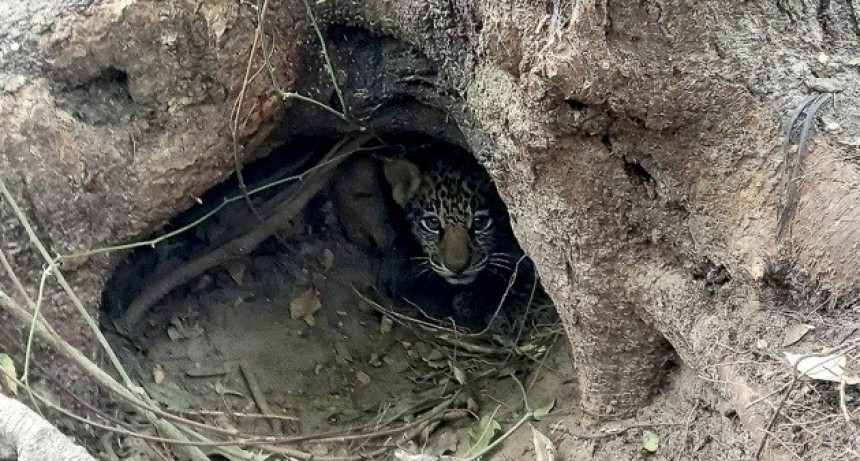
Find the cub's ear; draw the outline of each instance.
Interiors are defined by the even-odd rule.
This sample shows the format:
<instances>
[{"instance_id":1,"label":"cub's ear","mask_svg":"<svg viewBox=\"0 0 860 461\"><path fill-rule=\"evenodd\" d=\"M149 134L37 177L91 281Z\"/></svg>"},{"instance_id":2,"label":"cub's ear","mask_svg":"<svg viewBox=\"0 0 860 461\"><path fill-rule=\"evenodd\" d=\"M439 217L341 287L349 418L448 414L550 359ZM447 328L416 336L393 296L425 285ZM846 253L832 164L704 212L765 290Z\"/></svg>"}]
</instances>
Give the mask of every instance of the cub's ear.
<instances>
[{"instance_id":1,"label":"cub's ear","mask_svg":"<svg viewBox=\"0 0 860 461\"><path fill-rule=\"evenodd\" d=\"M398 160L387 161L383 167L385 177L391 187L392 195L395 202L402 207L415 195L420 187L422 179L419 169L415 164L407 160L397 159Z\"/></svg>"}]
</instances>

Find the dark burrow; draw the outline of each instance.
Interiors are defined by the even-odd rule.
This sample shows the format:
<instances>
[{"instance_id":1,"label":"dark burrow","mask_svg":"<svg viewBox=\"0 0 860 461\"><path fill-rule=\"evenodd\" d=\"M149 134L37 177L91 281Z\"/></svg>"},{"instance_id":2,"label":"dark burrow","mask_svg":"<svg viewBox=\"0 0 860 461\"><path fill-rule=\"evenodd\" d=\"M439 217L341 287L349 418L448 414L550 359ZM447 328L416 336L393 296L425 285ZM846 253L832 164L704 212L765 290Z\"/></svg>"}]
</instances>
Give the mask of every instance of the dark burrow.
<instances>
[{"instance_id":1,"label":"dark burrow","mask_svg":"<svg viewBox=\"0 0 860 461\"><path fill-rule=\"evenodd\" d=\"M344 143L328 138L297 137L242 170L247 198L235 174L200 197L201 204L177 216L147 239L160 239L156 245L134 249L116 270L103 295L102 324L145 389L165 406L182 411L216 409L234 417L236 427L253 434L292 434L326 430L368 420L386 408L449 393L461 385L449 377L457 369L481 377L527 373L561 334L555 310L536 278L534 267L514 239L506 209L487 175L466 150L422 135L389 135L344 153ZM477 182L480 193L470 201L454 200L460 183L441 183L436 197L458 213L449 213L441 208L404 204L403 192L418 197L429 176L424 173L442 158L450 178ZM315 182L313 175L332 159L348 153L329 181L293 214L284 211ZM451 283L431 266L416 235L429 229L440 249L438 262L457 283ZM238 411L282 414L278 420L235 417ZM255 233L264 236L251 250L235 243ZM268 236L264 234L273 219L285 216ZM302 180L277 182L299 174ZM469 398L462 397L455 406L466 405ZM396 174L399 167L406 168L406 176ZM471 349L475 359L462 356Z\"/></svg>"}]
</instances>

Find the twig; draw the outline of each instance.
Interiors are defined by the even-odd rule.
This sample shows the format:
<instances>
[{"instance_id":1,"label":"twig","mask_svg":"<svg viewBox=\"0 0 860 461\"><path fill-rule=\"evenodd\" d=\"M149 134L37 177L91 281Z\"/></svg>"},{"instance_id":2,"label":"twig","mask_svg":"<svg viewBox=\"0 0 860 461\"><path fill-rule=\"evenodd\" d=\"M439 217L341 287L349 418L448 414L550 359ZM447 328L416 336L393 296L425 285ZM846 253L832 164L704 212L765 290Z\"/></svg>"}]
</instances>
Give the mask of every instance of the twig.
<instances>
[{"instance_id":1,"label":"twig","mask_svg":"<svg viewBox=\"0 0 860 461\"><path fill-rule=\"evenodd\" d=\"M232 203L243 199L242 194L224 199L222 203L190 223L174 230L151 239L93 249L86 251L57 256L54 262L58 263L67 260L79 258L84 258L96 255L111 253L117 251L130 250L142 247L154 247L164 241L181 234L197 226L207 220ZM339 164L344 158L335 157L327 161L323 161L300 174L294 175L277 180L249 190L248 194L252 196L287 183L306 180L309 176L322 169L327 169L332 163ZM334 147L343 146L345 142L355 138L346 137Z\"/></svg>"},{"instance_id":2,"label":"twig","mask_svg":"<svg viewBox=\"0 0 860 461\"><path fill-rule=\"evenodd\" d=\"M793 112L785 128L784 159L781 169L785 183L785 198L778 215L777 239L780 239L786 229L788 222L792 216L796 205L798 184L801 166L805 158L808 147L808 142L813 125L822 106L832 100L832 94L828 93L821 94L817 93L803 99ZM792 157L790 148L796 134L797 138L797 153ZM798 121L805 112L799 134L797 128Z\"/></svg>"},{"instance_id":3,"label":"twig","mask_svg":"<svg viewBox=\"0 0 860 461\"><path fill-rule=\"evenodd\" d=\"M30 308L38 314L39 308L43 293L45 278L44 273L40 284L38 293L39 303L35 303L29 295L24 287L20 279L15 272L1 248L0 249L0 262L6 271L8 276L12 281L21 296L26 302ZM28 382L28 373L33 334L32 324L30 331L25 352L25 359L24 368L22 376L23 381ZM33 395L30 393L28 387L28 396L32 404L34 409L42 415Z\"/></svg>"},{"instance_id":4,"label":"twig","mask_svg":"<svg viewBox=\"0 0 860 461\"><path fill-rule=\"evenodd\" d=\"M769 436L770 432L778 417L780 412L797 382L797 374L792 375L792 379L787 388L770 419L764 428L764 434L755 453L754 459L760 459Z\"/></svg>"},{"instance_id":5,"label":"twig","mask_svg":"<svg viewBox=\"0 0 860 461\"><path fill-rule=\"evenodd\" d=\"M276 418L271 418L274 414L266 399L265 395L260 387L258 382L253 372L247 364L243 362L240 365L240 369L246 381L249 390L257 406L263 414L267 415L274 434L278 435L282 434L282 430L281 421Z\"/></svg>"},{"instance_id":6,"label":"twig","mask_svg":"<svg viewBox=\"0 0 860 461\"><path fill-rule=\"evenodd\" d=\"M661 427L672 427L685 425L683 423L638 423L636 424L632 424L619 428L598 432L578 432L574 431L569 428L565 428L564 431L570 435L579 438L589 440L595 440L620 435L631 430L637 429Z\"/></svg>"},{"instance_id":7,"label":"twig","mask_svg":"<svg viewBox=\"0 0 860 461\"><path fill-rule=\"evenodd\" d=\"M40 315L41 306L43 305L45 287L48 275L51 273L53 266L50 266L43 271L38 290L37 298L33 312L33 318L29 330L26 344L24 364L21 380L29 385L29 373L32 350L36 324ZM29 397L34 408L40 415L44 416L36 403L33 393L28 385L26 387Z\"/></svg>"},{"instance_id":8,"label":"twig","mask_svg":"<svg viewBox=\"0 0 860 461\"><path fill-rule=\"evenodd\" d=\"M31 309L35 310L35 303L27 292L19 278L15 273L13 269L1 247L0 248L0 263L13 283L13 284L27 304Z\"/></svg>"},{"instance_id":9,"label":"twig","mask_svg":"<svg viewBox=\"0 0 860 461\"><path fill-rule=\"evenodd\" d=\"M482 336L488 331L501 310L515 283L519 275L519 268L521 263L525 260L526 256L522 255L518 260L509 279L504 292L490 320L485 328L479 332L468 334L471 336Z\"/></svg>"},{"instance_id":10,"label":"twig","mask_svg":"<svg viewBox=\"0 0 860 461\"><path fill-rule=\"evenodd\" d=\"M840 381L839 390L840 404L840 408L847 423L851 423L853 420L847 407L846 400L845 390L846 384L846 380L844 375Z\"/></svg>"},{"instance_id":11,"label":"twig","mask_svg":"<svg viewBox=\"0 0 860 461\"><path fill-rule=\"evenodd\" d=\"M298 421L299 418L292 416L271 414L239 412L210 410L179 410L178 413L180 413L191 416L228 416L236 418L276 419L283 421Z\"/></svg>"},{"instance_id":12,"label":"twig","mask_svg":"<svg viewBox=\"0 0 860 461\"><path fill-rule=\"evenodd\" d=\"M179 434L175 426L168 422L157 418L155 409L143 399L130 390L137 387L126 388L57 334L50 325L43 321L37 321L35 333L62 355L82 368L97 382L118 395L142 408L151 408L143 412L150 422L160 430L170 435ZM0 289L0 306L22 325L30 324L33 320L33 315L21 306L4 292ZM198 449L189 447L185 449L185 454L194 461L208 461L207 457Z\"/></svg>"},{"instance_id":13,"label":"twig","mask_svg":"<svg viewBox=\"0 0 860 461\"><path fill-rule=\"evenodd\" d=\"M307 13L311 21L311 25L315 31L320 43L321 52L325 62L325 67L328 73L335 91L338 97L344 115L348 118L348 109L342 92L339 86L337 77L332 62L328 53L326 43L310 5L309 0L303 0Z\"/></svg>"},{"instance_id":14,"label":"twig","mask_svg":"<svg viewBox=\"0 0 860 461\"><path fill-rule=\"evenodd\" d=\"M255 31L252 45L249 53L247 65L240 90L233 107L233 111L231 119L232 158L234 165L234 169L238 182L240 191L248 207L258 220L263 221L261 217L251 201L244 178L242 170L242 164L239 160L239 147L238 138L239 122L247 88L251 81L257 74L251 75L251 72L257 47L262 35L262 21ZM260 13L261 19L265 17L265 13L268 5L268 0L263 0Z\"/></svg>"},{"instance_id":15,"label":"twig","mask_svg":"<svg viewBox=\"0 0 860 461\"><path fill-rule=\"evenodd\" d=\"M131 386L133 382L126 372L119 359L109 344L93 318L86 309L59 269L55 269L54 274L78 311L106 353L111 363L127 386ZM0 176L0 191L13 210L18 220L24 228L30 240L37 248L45 260L52 265L56 264L53 258L46 249L30 224L28 219L18 205L17 202L6 187L5 181Z\"/></svg>"},{"instance_id":16,"label":"twig","mask_svg":"<svg viewBox=\"0 0 860 461\"><path fill-rule=\"evenodd\" d=\"M274 52L267 49L264 30L265 18L260 16L258 25L262 38L260 43L264 61L271 77L274 89L283 100L295 99L301 101L314 105L334 115L345 122L352 123L347 115L321 102L314 99L295 92L286 91L278 82L277 71L269 58ZM322 48L325 57L327 58L327 51L323 42ZM339 95L339 88L335 79L334 84ZM364 131L361 127L355 126L360 131Z\"/></svg>"},{"instance_id":17,"label":"twig","mask_svg":"<svg viewBox=\"0 0 860 461\"><path fill-rule=\"evenodd\" d=\"M29 382L29 368L36 323L39 317L44 298L44 291L47 278L50 274L52 269L50 265L48 268L43 271L40 281L37 298L33 312L33 320L31 323L26 344L24 365L22 375L22 380L25 382Z\"/></svg>"},{"instance_id":18,"label":"twig","mask_svg":"<svg viewBox=\"0 0 860 461\"><path fill-rule=\"evenodd\" d=\"M288 220L305 207L308 201L324 187L334 173L336 166L365 142L369 138L365 135L354 137L348 137L328 153L327 160L314 169L314 175L306 181L278 195L273 201L279 198L284 200L271 215L266 217L264 222L249 232L202 256L174 270L169 276L150 285L135 298L123 315L124 326L130 334L134 334L136 327L148 312L150 308L171 291L177 287L192 280L207 270L231 259L251 252L264 240L270 236Z\"/></svg>"}]
</instances>

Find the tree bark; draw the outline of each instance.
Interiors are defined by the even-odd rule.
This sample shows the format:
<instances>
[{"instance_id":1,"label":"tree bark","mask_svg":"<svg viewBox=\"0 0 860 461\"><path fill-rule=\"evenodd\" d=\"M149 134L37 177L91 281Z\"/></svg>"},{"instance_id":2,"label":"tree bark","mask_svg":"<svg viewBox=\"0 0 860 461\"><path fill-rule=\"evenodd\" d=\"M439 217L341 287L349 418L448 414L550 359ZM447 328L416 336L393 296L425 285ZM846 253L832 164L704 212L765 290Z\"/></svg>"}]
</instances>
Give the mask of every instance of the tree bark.
<instances>
[{"instance_id":1,"label":"tree bark","mask_svg":"<svg viewBox=\"0 0 860 461\"><path fill-rule=\"evenodd\" d=\"M666 0L645 2L436 0L313 3L350 113L367 128L391 132L422 131L468 147L492 174L510 210L518 238L533 260L565 323L577 366L583 408L604 417L632 414L659 389L669 363L678 359L712 381L731 377L755 394L772 395L786 369L779 359L786 327L803 320L823 326L815 344L834 346L838 338L856 338L847 325L857 321L853 295L860 290L860 273L852 254L860 245L857 134L860 130L860 88L856 4L848 0L751 2ZM66 253L132 240L153 230L231 172L235 163L260 157L281 140L294 134L333 135L351 127L313 106L290 100L285 105L265 71L243 88L242 80L259 17L236 2L179 0L168 2L85 2L72 8L53 7L37 17L37 1L25 2L0 20L10 33L0 38L0 170L57 252ZM328 102L333 91L303 2L272 2L265 23L275 50L271 57L277 86ZM86 258L67 270L89 305L97 307L105 280L122 255ZM834 93L837 104L812 115L810 137L786 140L785 127L799 102L816 93ZM49 320L61 322L63 334L87 348L91 337L62 304L50 308ZM0 203L3 244L25 247L26 238ZM43 262L20 250L14 262L27 280L36 280ZM234 138L226 128L239 93L244 94ZM729 384L716 386L740 409L747 404ZM761 429L762 415L743 408L750 430ZM800 162L802 175L792 175L791 162Z\"/></svg>"}]
</instances>

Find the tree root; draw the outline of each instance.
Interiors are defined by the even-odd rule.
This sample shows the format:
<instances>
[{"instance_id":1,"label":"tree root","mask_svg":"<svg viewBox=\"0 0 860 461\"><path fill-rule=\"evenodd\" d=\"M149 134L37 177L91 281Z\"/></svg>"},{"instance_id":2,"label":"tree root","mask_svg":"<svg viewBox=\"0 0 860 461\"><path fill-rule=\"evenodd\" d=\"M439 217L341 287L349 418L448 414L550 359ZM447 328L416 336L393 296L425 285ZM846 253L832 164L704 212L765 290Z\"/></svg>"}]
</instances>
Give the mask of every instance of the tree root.
<instances>
[{"instance_id":1,"label":"tree root","mask_svg":"<svg viewBox=\"0 0 860 461\"><path fill-rule=\"evenodd\" d=\"M310 200L327 185L338 165L368 140L367 136L348 137L339 143L327 154L318 167L311 171L306 180L296 184L276 196L271 202L278 204L273 212L251 230L245 234L200 257L190 261L172 271L164 278L148 286L132 302L121 318L120 326L128 335L135 336L139 331L140 323L155 304L174 289L194 279L210 269L237 257L246 255L252 251L304 208Z\"/></svg>"},{"instance_id":2,"label":"tree root","mask_svg":"<svg viewBox=\"0 0 860 461\"><path fill-rule=\"evenodd\" d=\"M56 459L61 459L71 461L96 461L85 449L75 444L58 430L35 412L16 400L0 394L0 439L10 444L16 450L18 461L36 461Z\"/></svg>"}]
</instances>

